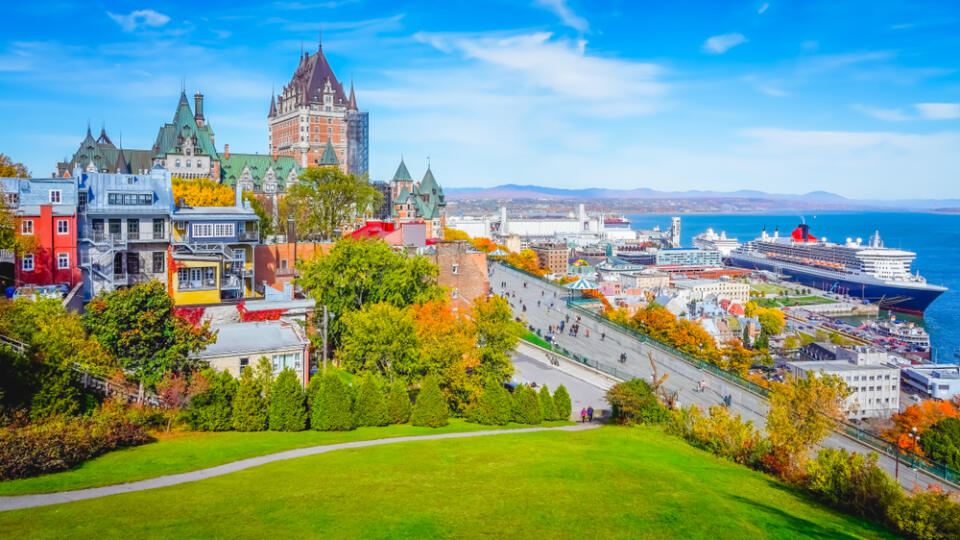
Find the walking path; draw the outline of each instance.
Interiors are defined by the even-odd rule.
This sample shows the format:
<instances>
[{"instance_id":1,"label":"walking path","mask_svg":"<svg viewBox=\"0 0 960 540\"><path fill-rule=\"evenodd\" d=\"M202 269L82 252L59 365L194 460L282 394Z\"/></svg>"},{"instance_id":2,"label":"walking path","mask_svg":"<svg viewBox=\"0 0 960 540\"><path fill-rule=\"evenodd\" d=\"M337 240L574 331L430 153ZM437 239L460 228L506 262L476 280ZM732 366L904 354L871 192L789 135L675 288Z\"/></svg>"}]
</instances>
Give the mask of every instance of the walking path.
<instances>
[{"instance_id":1,"label":"walking path","mask_svg":"<svg viewBox=\"0 0 960 540\"><path fill-rule=\"evenodd\" d=\"M183 473L170 475L123 484L55 493L0 497L0 512L28 508L58 504L158 488L202 480L235 472L269 463L325 453L343 449L357 448L424 440L435 440L547 431L580 431L598 427L598 424L579 424L571 426L507 429L399 437L316 446L291 450L237 461L205 469Z\"/></svg>"}]
</instances>

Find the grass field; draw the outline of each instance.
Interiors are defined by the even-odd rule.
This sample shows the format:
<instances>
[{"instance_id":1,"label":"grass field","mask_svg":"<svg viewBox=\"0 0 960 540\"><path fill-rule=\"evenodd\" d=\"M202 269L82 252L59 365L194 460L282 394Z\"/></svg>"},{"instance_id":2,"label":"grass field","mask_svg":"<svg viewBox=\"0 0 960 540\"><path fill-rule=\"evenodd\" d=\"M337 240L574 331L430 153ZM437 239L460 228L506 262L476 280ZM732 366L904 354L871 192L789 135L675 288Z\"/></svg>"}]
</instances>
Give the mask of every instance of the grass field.
<instances>
[{"instance_id":1,"label":"grass field","mask_svg":"<svg viewBox=\"0 0 960 540\"><path fill-rule=\"evenodd\" d=\"M206 468L246 458L297 448L353 441L428 434L497 429L469 423L461 419L451 419L449 426L436 429L403 425L396 425L374 428L361 428L348 432L256 432L252 433L230 432L188 432L163 436L155 443L111 452L66 471L37 477L0 482L0 496L63 491L123 483ZM563 425L567 422L550 422L542 425ZM511 423L507 428L527 427Z\"/></svg>"},{"instance_id":2,"label":"grass field","mask_svg":"<svg viewBox=\"0 0 960 540\"><path fill-rule=\"evenodd\" d=\"M806 296L804 297L770 298L756 298L752 299L761 307L778 307L799 305L799 306L819 304L831 304L837 302L831 299L818 296Z\"/></svg>"},{"instance_id":3,"label":"grass field","mask_svg":"<svg viewBox=\"0 0 960 540\"><path fill-rule=\"evenodd\" d=\"M531 343L547 349L552 349L551 345L543 339L532 332L527 331L521 338Z\"/></svg>"},{"instance_id":4,"label":"grass field","mask_svg":"<svg viewBox=\"0 0 960 540\"><path fill-rule=\"evenodd\" d=\"M832 511L761 474L716 458L654 428L607 427L590 431L508 434L469 439L409 442L337 452L275 463L195 483L54 506L0 513L0 530L37 538L94 537L392 538L709 538L713 539L888 538L877 526Z\"/></svg>"},{"instance_id":5,"label":"grass field","mask_svg":"<svg viewBox=\"0 0 960 540\"><path fill-rule=\"evenodd\" d=\"M769 295L778 295L784 292L788 292L791 290L782 286L766 283L760 283L756 284L751 284L750 286L754 291L767 293L765 294Z\"/></svg>"}]
</instances>

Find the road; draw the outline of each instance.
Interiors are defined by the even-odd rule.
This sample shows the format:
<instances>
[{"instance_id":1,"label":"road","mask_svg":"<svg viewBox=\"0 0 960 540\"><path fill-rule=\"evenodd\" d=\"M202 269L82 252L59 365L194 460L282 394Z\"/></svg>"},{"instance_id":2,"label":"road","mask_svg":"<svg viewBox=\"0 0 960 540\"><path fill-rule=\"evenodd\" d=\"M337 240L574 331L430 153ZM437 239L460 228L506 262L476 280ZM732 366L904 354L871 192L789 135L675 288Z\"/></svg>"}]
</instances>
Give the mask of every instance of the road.
<instances>
[{"instance_id":1,"label":"road","mask_svg":"<svg viewBox=\"0 0 960 540\"><path fill-rule=\"evenodd\" d=\"M597 411L610 408L604 398L605 391L599 387L588 383L529 356L518 353L514 353L512 360L516 372L514 378L519 382L536 382L538 387L547 384L552 393L560 384L566 388L571 398L573 419L578 420L581 409L592 407Z\"/></svg>"},{"instance_id":2,"label":"road","mask_svg":"<svg viewBox=\"0 0 960 540\"><path fill-rule=\"evenodd\" d=\"M636 377L651 381L653 374L649 356L653 358L659 375L669 375L663 385L669 392L676 392L678 403L682 406L696 404L702 408L721 404L724 396L731 397L731 410L760 429L764 428L768 405L765 399L649 344L642 342L610 323L603 323L587 317L581 317L579 334L571 336L564 332L554 332L555 342L572 353L600 365L604 370L623 380ZM577 321L578 313L568 308L566 302L569 293L560 286L537 279L497 263L490 264L490 282L494 293L507 298L515 313L545 336L549 327L558 325L569 317L565 330ZM901 466L899 480L906 489L936 485L954 492L957 488L928 473L914 470ZM823 442L823 446L841 448L862 453L874 452L873 447L836 433ZM878 464L893 477L896 465L893 457L881 453ZM698 391L699 381L706 381L706 391ZM618 357L626 352L626 361L621 363Z\"/></svg>"}]
</instances>

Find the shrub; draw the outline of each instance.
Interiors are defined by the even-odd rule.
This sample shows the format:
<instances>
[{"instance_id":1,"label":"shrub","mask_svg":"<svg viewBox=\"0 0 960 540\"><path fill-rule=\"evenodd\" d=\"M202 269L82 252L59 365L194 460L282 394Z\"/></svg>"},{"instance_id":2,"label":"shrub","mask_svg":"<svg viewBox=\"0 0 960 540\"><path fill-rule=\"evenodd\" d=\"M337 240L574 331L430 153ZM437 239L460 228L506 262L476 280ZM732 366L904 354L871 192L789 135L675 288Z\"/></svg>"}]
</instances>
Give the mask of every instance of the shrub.
<instances>
[{"instance_id":1,"label":"shrub","mask_svg":"<svg viewBox=\"0 0 960 540\"><path fill-rule=\"evenodd\" d=\"M405 423L409 421L411 410L411 401L405 384L400 380L396 380L390 386L386 398L387 415L391 423L400 424Z\"/></svg>"},{"instance_id":2,"label":"shrub","mask_svg":"<svg viewBox=\"0 0 960 540\"><path fill-rule=\"evenodd\" d=\"M114 405L106 405L88 418L55 416L43 421L0 429L0 480L21 478L65 470L79 463L119 447L134 446L149 442L150 438L141 427L130 420L122 408Z\"/></svg>"},{"instance_id":3,"label":"shrub","mask_svg":"<svg viewBox=\"0 0 960 540\"><path fill-rule=\"evenodd\" d=\"M943 540L960 538L960 505L953 501L948 494L939 491L917 492L910 497L902 497L889 508L887 516L889 522L896 532L908 538L919 540Z\"/></svg>"},{"instance_id":4,"label":"shrub","mask_svg":"<svg viewBox=\"0 0 960 540\"><path fill-rule=\"evenodd\" d=\"M30 417L36 419L56 415L75 415L81 412L81 405L84 397L77 386L72 370L63 366L44 366L38 363L34 364L39 380L39 389L32 397L30 405Z\"/></svg>"},{"instance_id":5,"label":"shrub","mask_svg":"<svg viewBox=\"0 0 960 540\"><path fill-rule=\"evenodd\" d=\"M269 404L268 415L269 430L278 431L300 431L306 429L307 415L305 404L305 395L297 376L292 369L286 367L277 377L272 386Z\"/></svg>"},{"instance_id":6,"label":"shrub","mask_svg":"<svg viewBox=\"0 0 960 540\"><path fill-rule=\"evenodd\" d=\"M828 505L860 517L876 520L882 520L886 517L888 508L903 497L900 487L890 476L877 465L877 456L874 452L866 456L859 453L849 453L844 449L821 449L818 453L816 459L809 462L806 468L807 472L803 487Z\"/></svg>"},{"instance_id":7,"label":"shrub","mask_svg":"<svg viewBox=\"0 0 960 540\"><path fill-rule=\"evenodd\" d=\"M206 369L202 374L207 383L206 390L193 396L190 401L191 408L189 416L189 423L192 429L204 431L221 431L230 430L233 426L231 415L232 411L232 402L237 390L237 383L227 371L218 373L212 369Z\"/></svg>"},{"instance_id":8,"label":"shrub","mask_svg":"<svg viewBox=\"0 0 960 540\"><path fill-rule=\"evenodd\" d=\"M267 411L267 403L258 380L254 376L251 367L247 366L242 372L238 390L233 402L232 426L235 430L245 432L266 430L268 420Z\"/></svg>"},{"instance_id":9,"label":"shrub","mask_svg":"<svg viewBox=\"0 0 960 540\"><path fill-rule=\"evenodd\" d=\"M357 425L362 426L383 426L388 424L389 420L383 391L374 376L365 376L357 389L354 407L356 413Z\"/></svg>"},{"instance_id":10,"label":"shrub","mask_svg":"<svg viewBox=\"0 0 960 540\"><path fill-rule=\"evenodd\" d=\"M479 424L490 425L505 425L511 421L513 416L513 407L510 394L503 385L492 379L488 379L479 398L471 409L470 420Z\"/></svg>"},{"instance_id":11,"label":"shrub","mask_svg":"<svg viewBox=\"0 0 960 540\"><path fill-rule=\"evenodd\" d=\"M570 396L565 386L561 385L560 384L554 392L553 398L557 414L557 419L562 420L569 420L572 413L572 404Z\"/></svg>"},{"instance_id":12,"label":"shrub","mask_svg":"<svg viewBox=\"0 0 960 540\"><path fill-rule=\"evenodd\" d=\"M544 421L548 421L557 419L557 410L547 385L543 385L538 394L538 398L541 410L541 416Z\"/></svg>"},{"instance_id":13,"label":"shrub","mask_svg":"<svg viewBox=\"0 0 960 540\"><path fill-rule=\"evenodd\" d=\"M421 388L411 411L411 423L416 426L440 427L448 424L449 409L446 401L439 387L436 377L432 376L426 376L421 383Z\"/></svg>"},{"instance_id":14,"label":"shrub","mask_svg":"<svg viewBox=\"0 0 960 540\"><path fill-rule=\"evenodd\" d=\"M953 417L947 417L935 423L923 433L920 444L925 454L932 459L940 462L956 470L960 470L960 419Z\"/></svg>"},{"instance_id":15,"label":"shrub","mask_svg":"<svg viewBox=\"0 0 960 540\"><path fill-rule=\"evenodd\" d=\"M353 397L351 388L343 382L335 371L330 370L324 377L311 409L311 426L313 430L334 431L347 431L356 428L356 418L353 408Z\"/></svg>"},{"instance_id":16,"label":"shrub","mask_svg":"<svg viewBox=\"0 0 960 540\"><path fill-rule=\"evenodd\" d=\"M539 400L535 392L529 386L521 385L514 390L514 420L519 423L535 425L541 423L542 419L542 415Z\"/></svg>"},{"instance_id":17,"label":"shrub","mask_svg":"<svg viewBox=\"0 0 960 540\"><path fill-rule=\"evenodd\" d=\"M728 410L722 407L714 406L709 409L709 416L705 417L696 406L687 409L671 411L667 431L688 440L691 444L714 454L757 469L762 468L764 457L770 453L770 442L753 428L752 421L742 421L739 415L731 416Z\"/></svg>"},{"instance_id":18,"label":"shrub","mask_svg":"<svg viewBox=\"0 0 960 540\"><path fill-rule=\"evenodd\" d=\"M612 414L618 423L622 424L645 423L661 423L666 421L669 416L667 409L661 405L650 384L641 379L633 379L629 381L619 383L606 392L606 400L612 405Z\"/></svg>"}]
</instances>

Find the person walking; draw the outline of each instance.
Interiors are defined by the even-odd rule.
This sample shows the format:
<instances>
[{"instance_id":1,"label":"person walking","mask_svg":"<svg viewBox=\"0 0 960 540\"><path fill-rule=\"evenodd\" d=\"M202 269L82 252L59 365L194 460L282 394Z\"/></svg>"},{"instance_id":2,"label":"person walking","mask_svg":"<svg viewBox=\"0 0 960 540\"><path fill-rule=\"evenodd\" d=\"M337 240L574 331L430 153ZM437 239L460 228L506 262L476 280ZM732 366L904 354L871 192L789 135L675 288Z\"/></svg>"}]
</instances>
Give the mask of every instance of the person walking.
<instances>
[{"instance_id":1,"label":"person walking","mask_svg":"<svg viewBox=\"0 0 960 540\"><path fill-rule=\"evenodd\" d=\"M582 423L586 421L587 413L586 409L582 409L580 414Z\"/></svg>"},{"instance_id":2,"label":"person walking","mask_svg":"<svg viewBox=\"0 0 960 540\"><path fill-rule=\"evenodd\" d=\"M587 329L586 328L585 333L586 338L589 338L590 334L589 329Z\"/></svg>"},{"instance_id":3,"label":"person walking","mask_svg":"<svg viewBox=\"0 0 960 540\"><path fill-rule=\"evenodd\" d=\"M587 410L587 413L589 421L592 422L593 418L594 410L591 405Z\"/></svg>"}]
</instances>

